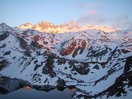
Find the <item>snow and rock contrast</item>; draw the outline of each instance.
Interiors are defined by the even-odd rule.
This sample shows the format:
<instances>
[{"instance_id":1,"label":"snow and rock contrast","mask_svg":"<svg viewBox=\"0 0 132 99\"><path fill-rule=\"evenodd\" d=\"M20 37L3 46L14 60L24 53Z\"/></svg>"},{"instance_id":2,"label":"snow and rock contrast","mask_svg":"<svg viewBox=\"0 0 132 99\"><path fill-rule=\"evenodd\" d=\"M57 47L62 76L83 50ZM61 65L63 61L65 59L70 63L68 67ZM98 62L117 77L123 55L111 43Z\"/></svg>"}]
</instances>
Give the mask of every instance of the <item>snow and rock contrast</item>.
<instances>
[{"instance_id":1,"label":"snow and rock contrast","mask_svg":"<svg viewBox=\"0 0 132 99\"><path fill-rule=\"evenodd\" d=\"M6 77L18 79L28 82L29 85L36 86L34 85L41 86L56 86L59 88L72 87L76 88L75 97L80 96L84 96L86 95L91 97L99 95L109 91L110 89L114 88L114 84L119 82L124 84L129 83L132 77L132 47L132 35L130 31L117 30L110 32L106 32L101 30L93 29L89 29L84 31L76 32L70 32L58 34L51 33L41 32L31 29L32 25L28 24L29 29L21 30L17 28L12 28L5 24L0 24L0 75ZM53 26L53 23L48 25ZM130 84L129 88L132 85Z\"/></svg>"},{"instance_id":2,"label":"snow and rock contrast","mask_svg":"<svg viewBox=\"0 0 132 99\"><path fill-rule=\"evenodd\" d=\"M94 25L90 25L80 26L77 21L72 21L66 24L58 25L54 25L53 23L45 22L40 22L36 24L26 23L19 26L18 27L18 28L23 29L33 29L37 30L41 32L58 33L72 32L76 32L83 31L90 29L95 29L100 30L106 32L113 32L117 30L120 30L120 28L116 28L111 26L106 26Z\"/></svg>"}]
</instances>

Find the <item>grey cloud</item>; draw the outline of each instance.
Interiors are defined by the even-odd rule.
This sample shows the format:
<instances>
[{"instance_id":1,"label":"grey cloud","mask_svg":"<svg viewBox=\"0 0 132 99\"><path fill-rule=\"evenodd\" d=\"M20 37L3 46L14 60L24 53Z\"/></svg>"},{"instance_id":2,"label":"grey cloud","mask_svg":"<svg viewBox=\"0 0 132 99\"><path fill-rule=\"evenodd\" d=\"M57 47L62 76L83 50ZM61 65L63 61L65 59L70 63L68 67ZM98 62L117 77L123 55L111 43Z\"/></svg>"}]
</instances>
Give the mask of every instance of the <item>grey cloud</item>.
<instances>
[{"instance_id":1,"label":"grey cloud","mask_svg":"<svg viewBox=\"0 0 132 99\"><path fill-rule=\"evenodd\" d=\"M86 14L82 16L77 20L79 24L84 25L88 24L95 25L110 25L115 27L128 28L132 28L132 21L129 20L128 16L123 15L112 18L106 16L102 14L98 13L97 12L93 10L89 10L87 14L86 12Z\"/></svg>"},{"instance_id":2,"label":"grey cloud","mask_svg":"<svg viewBox=\"0 0 132 99\"><path fill-rule=\"evenodd\" d=\"M90 24L97 25L101 25L107 22L108 18L96 12L96 10L94 13L94 10L89 10L88 13L83 16L82 16L78 19L78 23L83 24L81 25Z\"/></svg>"},{"instance_id":3,"label":"grey cloud","mask_svg":"<svg viewBox=\"0 0 132 99\"><path fill-rule=\"evenodd\" d=\"M118 27L127 28L132 28L132 21L129 21L129 20L128 16L122 15L124 16L119 16L117 17L112 19L112 25L117 27L118 25Z\"/></svg>"}]
</instances>

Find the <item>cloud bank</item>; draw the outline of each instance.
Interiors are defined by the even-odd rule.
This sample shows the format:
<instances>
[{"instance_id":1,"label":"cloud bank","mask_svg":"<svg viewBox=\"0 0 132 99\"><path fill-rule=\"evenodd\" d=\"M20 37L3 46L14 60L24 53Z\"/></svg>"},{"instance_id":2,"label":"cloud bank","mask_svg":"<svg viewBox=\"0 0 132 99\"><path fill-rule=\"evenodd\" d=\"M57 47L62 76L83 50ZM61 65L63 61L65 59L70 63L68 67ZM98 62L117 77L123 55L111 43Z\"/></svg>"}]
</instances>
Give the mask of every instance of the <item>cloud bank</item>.
<instances>
[{"instance_id":1,"label":"cloud bank","mask_svg":"<svg viewBox=\"0 0 132 99\"><path fill-rule=\"evenodd\" d=\"M119 16L112 18L113 17L109 17L105 15L99 13L94 10L88 10L86 14L80 17L77 21L79 24L84 25L88 24L95 25L110 25L115 27L126 28L132 28L132 21L129 20L128 16L124 15Z\"/></svg>"},{"instance_id":2,"label":"cloud bank","mask_svg":"<svg viewBox=\"0 0 132 99\"><path fill-rule=\"evenodd\" d=\"M104 24L107 20L107 18L102 15L98 13L94 10L89 10L86 14L82 16L77 20L78 22L79 23L83 25L88 24L96 25L100 25Z\"/></svg>"}]
</instances>

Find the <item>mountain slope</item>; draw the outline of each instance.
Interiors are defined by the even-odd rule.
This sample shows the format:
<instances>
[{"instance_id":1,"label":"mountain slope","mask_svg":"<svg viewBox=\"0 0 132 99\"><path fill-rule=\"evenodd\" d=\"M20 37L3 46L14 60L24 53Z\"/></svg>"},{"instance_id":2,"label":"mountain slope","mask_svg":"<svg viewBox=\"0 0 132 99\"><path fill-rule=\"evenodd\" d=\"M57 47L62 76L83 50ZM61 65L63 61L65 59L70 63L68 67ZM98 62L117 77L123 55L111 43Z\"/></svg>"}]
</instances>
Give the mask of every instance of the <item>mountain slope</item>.
<instances>
[{"instance_id":1,"label":"mountain slope","mask_svg":"<svg viewBox=\"0 0 132 99\"><path fill-rule=\"evenodd\" d=\"M44 85L64 87L69 86L75 86L78 90L75 94L84 94L93 96L99 94L108 89L113 85L120 76L124 74L125 66L128 57L132 57L132 43L131 36L127 31L125 34L121 31L113 32L107 33L109 32L104 32L97 30L88 30L83 32L73 33L56 34L39 32L31 29L21 30L7 26L6 24L0 24L0 75L3 76L7 76L7 77L20 79L28 82L33 85Z\"/></svg>"}]
</instances>

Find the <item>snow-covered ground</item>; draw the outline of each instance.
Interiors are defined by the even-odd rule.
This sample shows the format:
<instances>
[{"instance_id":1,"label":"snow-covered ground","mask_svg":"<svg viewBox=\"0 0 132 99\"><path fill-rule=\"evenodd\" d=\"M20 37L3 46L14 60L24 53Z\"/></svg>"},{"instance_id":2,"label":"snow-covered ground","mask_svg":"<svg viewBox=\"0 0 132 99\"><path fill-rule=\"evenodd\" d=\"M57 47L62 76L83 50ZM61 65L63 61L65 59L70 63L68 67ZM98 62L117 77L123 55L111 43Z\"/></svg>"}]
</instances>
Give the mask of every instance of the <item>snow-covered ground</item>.
<instances>
[{"instance_id":1,"label":"snow-covered ground","mask_svg":"<svg viewBox=\"0 0 132 99\"><path fill-rule=\"evenodd\" d=\"M16 28L12 28L4 24L0 24L0 75L5 76L12 78L21 79L28 82L33 85L44 85L57 86L60 79L65 82L64 86L75 86L78 90L75 94L79 95L78 93L94 96L106 90L116 82L117 78L124 74L125 66L127 58L132 56L132 33L126 31L106 32L101 31L92 29L93 30L88 30L80 32L72 32L60 34L44 33L29 29L25 30L21 30Z\"/></svg>"}]
</instances>

